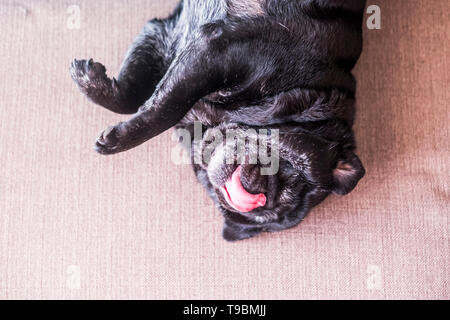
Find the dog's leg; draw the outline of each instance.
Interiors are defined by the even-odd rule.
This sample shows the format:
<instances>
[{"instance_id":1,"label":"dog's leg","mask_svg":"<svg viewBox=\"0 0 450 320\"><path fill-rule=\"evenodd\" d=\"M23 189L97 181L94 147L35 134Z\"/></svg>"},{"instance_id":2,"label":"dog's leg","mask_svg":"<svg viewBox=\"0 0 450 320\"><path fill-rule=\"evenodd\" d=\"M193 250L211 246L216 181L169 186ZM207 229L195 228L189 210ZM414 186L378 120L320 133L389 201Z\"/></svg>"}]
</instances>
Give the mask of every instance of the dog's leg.
<instances>
[{"instance_id":1,"label":"dog's leg","mask_svg":"<svg viewBox=\"0 0 450 320\"><path fill-rule=\"evenodd\" d=\"M230 53L228 47L223 47L224 40L217 40L212 45L211 37L218 37L221 33L220 27L215 28L211 27L207 32L203 32L193 40L187 46L175 59L152 96L132 119L109 128L98 138L96 145L97 151L102 154L113 154L131 149L156 136L177 124L186 114L198 100L209 94L227 86L233 85L237 81L245 68L239 63L244 59L236 52Z\"/></svg>"},{"instance_id":2,"label":"dog's leg","mask_svg":"<svg viewBox=\"0 0 450 320\"><path fill-rule=\"evenodd\" d=\"M81 91L91 100L95 103L100 105L111 111L122 114L131 114L136 113L138 109L152 94L156 86L163 76L166 71L169 64L167 56L168 47L170 46L169 37L174 20L178 17L175 15L165 21L155 20L148 22L143 31L137 38L132 45L123 63L117 80L108 78L105 67L101 64L92 60L75 60L71 66L71 75Z\"/></svg>"}]
</instances>

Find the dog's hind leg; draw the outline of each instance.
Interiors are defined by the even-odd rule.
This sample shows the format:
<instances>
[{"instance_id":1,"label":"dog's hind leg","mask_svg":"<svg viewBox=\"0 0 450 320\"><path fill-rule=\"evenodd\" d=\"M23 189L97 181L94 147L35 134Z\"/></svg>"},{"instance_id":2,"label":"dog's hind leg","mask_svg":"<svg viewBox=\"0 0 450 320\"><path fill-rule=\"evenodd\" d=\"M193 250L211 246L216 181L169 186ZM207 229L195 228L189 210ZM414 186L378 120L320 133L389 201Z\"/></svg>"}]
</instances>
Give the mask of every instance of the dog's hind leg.
<instances>
[{"instance_id":1,"label":"dog's hind leg","mask_svg":"<svg viewBox=\"0 0 450 320\"><path fill-rule=\"evenodd\" d=\"M111 111L122 114L131 114L136 113L138 109L153 93L157 84L162 78L165 73L170 62L168 57L168 53L170 45L170 34L177 19L178 19L176 12L173 16L166 20L154 20L147 23L143 31L136 39L132 45L123 63L117 80L108 78L106 74L106 68L101 64L92 60L74 60L71 66L71 75L81 91L92 101Z\"/></svg>"}]
</instances>

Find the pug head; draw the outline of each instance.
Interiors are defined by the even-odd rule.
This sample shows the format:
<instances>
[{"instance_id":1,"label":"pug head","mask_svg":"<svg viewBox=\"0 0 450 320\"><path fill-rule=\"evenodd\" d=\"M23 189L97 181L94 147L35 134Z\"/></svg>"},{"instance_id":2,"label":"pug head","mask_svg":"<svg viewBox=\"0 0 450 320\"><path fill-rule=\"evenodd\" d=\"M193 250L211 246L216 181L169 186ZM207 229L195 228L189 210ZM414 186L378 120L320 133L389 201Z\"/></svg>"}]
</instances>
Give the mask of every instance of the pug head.
<instances>
[{"instance_id":1,"label":"pug head","mask_svg":"<svg viewBox=\"0 0 450 320\"><path fill-rule=\"evenodd\" d=\"M274 134L275 129L265 136L249 134L249 128L244 128L234 125L227 125L208 130L204 135L199 148L195 149L201 151L202 160L198 175L209 190L210 194L225 217L224 238L229 241L246 239L265 231L280 231L297 225L313 207L320 203L331 193L345 195L352 191L365 173L362 163L352 150L343 148L340 144L326 140L316 135L312 134L285 131ZM228 130L233 130L233 134L227 135ZM245 141L245 148L242 148L242 141Z\"/></svg>"}]
</instances>

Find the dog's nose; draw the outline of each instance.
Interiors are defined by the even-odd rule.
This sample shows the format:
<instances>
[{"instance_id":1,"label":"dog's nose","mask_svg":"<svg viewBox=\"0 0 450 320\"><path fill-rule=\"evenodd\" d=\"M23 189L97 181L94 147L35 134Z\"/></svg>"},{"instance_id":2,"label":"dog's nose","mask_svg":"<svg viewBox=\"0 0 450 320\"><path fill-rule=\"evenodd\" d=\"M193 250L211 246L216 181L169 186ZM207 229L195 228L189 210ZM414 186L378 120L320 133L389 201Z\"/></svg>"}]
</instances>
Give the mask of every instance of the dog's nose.
<instances>
[{"instance_id":1,"label":"dog's nose","mask_svg":"<svg viewBox=\"0 0 450 320\"><path fill-rule=\"evenodd\" d=\"M240 165L233 174L231 178L221 189L223 195L230 206L237 210L241 212L250 212L260 207L264 207L267 200L266 196L262 193L256 194L252 194L245 189L241 181L242 168Z\"/></svg>"}]
</instances>

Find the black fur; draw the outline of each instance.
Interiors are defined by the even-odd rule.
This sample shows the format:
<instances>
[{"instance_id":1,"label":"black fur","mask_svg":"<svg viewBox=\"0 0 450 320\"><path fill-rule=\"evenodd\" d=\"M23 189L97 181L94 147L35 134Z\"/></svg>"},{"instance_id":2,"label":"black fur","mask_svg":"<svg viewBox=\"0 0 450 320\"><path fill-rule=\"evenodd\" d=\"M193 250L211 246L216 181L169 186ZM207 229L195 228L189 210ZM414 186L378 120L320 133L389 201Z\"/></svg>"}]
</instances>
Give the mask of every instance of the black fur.
<instances>
[{"instance_id":1,"label":"black fur","mask_svg":"<svg viewBox=\"0 0 450 320\"><path fill-rule=\"evenodd\" d=\"M228 240L237 240L251 237L263 231L277 231L296 226L311 209L331 193L345 194L351 191L364 174L364 168L354 152L355 144L352 129L355 110L355 80L351 73L362 51L362 18L366 0L240 0L184 0L168 19L150 21L135 41L124 62L117 80L107 78L104 66L91 60L73 61L71 74L81 91L94 102L114 112L134 115L131 119L106 129L95 144L100 154L112 154L128 150L173 127L193 130L193 121L200 121L207 130L222 130L233 128L263 128L280 130L280 170L275 176L261 176L257 169L260 165L243 165L242 185L250 192L267 194L267 205L250 213L237 212L227 205L218 189L235 169L235 165L225 165L211 168L206 165L193 165L199 179L223 213L226 221L223 236Z\"/></svg>"}]
</instances>

